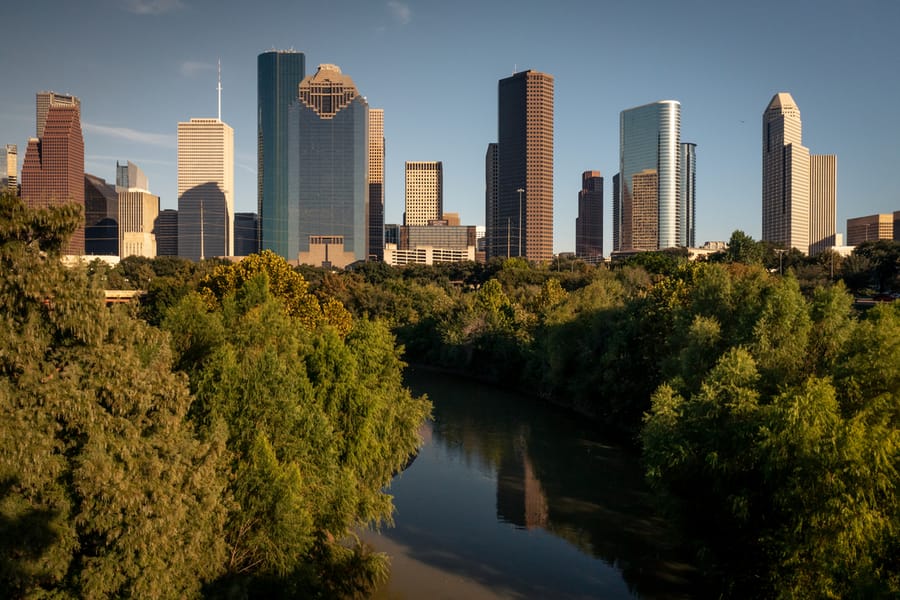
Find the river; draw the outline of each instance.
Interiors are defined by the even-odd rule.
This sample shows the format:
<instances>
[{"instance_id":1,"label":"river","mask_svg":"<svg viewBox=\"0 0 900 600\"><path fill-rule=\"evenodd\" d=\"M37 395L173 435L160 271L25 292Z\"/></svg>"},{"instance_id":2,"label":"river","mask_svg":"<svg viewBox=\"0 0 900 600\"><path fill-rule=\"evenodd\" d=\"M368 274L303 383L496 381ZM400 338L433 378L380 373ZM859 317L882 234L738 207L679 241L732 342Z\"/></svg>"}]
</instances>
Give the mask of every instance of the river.
<instances>
[{"instance_id":1,"label":"river","mask_svg":"<svg viewBox=\"0 0 900 600\"><path fill-rule=\"evenodd\" d=\"M666 521L656 513L636 456L615 444L605 442L588 421L524 396L448 375L411 370L407 383L416 395L426 393L434 405L433 420L423 427L424 446L409 467L395 478L390 489L395 505L395 526L362 537L391 558L391 579L374 596L379 599L452 598L480 599L509 598L649 598L672 599L701 597L698 573L677 551L677 541Z\"/></svg>"}]
</instances>

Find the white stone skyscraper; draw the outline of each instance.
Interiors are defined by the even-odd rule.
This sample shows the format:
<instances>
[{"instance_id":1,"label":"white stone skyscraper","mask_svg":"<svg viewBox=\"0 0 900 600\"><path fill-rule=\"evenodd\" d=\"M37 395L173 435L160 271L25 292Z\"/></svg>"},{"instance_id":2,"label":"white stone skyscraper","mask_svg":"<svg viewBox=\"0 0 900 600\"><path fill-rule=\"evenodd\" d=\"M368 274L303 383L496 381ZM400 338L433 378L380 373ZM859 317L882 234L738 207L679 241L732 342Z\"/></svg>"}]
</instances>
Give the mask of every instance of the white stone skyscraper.
<instances>
[{"instance_id":1,"label":"white stone skyscraper","mask_svg":"<svg viewBox=\"0 0 900 600\"><path fill-rule=\"evenodd\" d=\"M178 176L177 181L178 203L178 252L181 257L197 260L212 257L233 255L234 177L234 130L218 118L193 118L188 122L178 122Z\"/></svg>"},{"instance_id":2,"label":"white stone skyscraper","mask_svg":"<svg viewBox=\"0 0 900 600\"><path fill-rule=\"evenodd\" d=\"M781 92L774 95L763 115L762 190L762 240L804 252L817 253L834 244L836 203L836 157L832 155L810 155L809 149L802 144L802 126L799 108L789 93Z\"/></svg>"}]
</instances>

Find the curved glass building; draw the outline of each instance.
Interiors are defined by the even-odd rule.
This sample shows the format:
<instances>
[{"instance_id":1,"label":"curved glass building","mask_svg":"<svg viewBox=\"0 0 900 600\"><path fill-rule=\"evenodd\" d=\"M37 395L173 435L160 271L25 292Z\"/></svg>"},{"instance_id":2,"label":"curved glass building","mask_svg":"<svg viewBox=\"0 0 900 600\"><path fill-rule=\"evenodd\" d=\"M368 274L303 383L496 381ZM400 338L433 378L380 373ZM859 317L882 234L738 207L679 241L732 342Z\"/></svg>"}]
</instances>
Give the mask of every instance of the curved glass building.
<instances>
[{"instance_id":1,"label":"curved glass building","mask_svg":"<svg viewBox=\"0 0 900 600\"><path fill-rule=\"evenodd\" d=\"M680 156L680 102L672 100L664 100L625 110L620 113L620 166L616 209L614 226L618 232L618 251L655 250L685 245L682 210L680 206L681 185Z\"/></svg>"}]
</instances>

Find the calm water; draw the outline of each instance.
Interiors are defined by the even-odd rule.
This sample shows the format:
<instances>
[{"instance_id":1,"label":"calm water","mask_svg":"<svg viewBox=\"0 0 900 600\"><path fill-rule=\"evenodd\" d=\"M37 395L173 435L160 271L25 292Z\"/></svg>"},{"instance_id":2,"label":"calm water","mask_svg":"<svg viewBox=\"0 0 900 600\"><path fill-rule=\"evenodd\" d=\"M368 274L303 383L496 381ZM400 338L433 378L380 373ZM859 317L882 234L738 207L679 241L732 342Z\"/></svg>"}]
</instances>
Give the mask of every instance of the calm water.
<instances>
[{"instance_id":1,"label":"calm water","mask_svg":"<svg viewBox=\"0 0 900 600\"><path fill-rule=\"evenodd\" d=\"M672 532L653 510L636 457L592 432L590 423L515 394L431 372L412 372L407 382L416 394L427 393L434 405L434 421L423 430L426 443L412 464L395 479L390 490L396 500L395 527L362 537L392 557L392 580L376 594L376 598L684 598L700 596L695 570L677 556Z\"/></svg>"}]
</instances>

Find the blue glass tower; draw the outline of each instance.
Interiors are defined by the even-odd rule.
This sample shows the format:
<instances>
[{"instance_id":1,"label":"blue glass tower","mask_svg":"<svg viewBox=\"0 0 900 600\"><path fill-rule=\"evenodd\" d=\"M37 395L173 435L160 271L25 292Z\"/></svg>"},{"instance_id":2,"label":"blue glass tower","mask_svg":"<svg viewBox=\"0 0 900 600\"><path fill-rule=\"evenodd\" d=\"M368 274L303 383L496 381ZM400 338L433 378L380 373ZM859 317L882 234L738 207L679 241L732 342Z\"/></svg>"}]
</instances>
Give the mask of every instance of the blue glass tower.
<instances>
[{"instance_id":1,"label":"blue glass tower","mask_svg":"<svg viewBox=\"0 0 900 600\"><path fill-rule=\"evenodd\" d=\"M364 97L360 95L351 78L341 73L338 67L328 64L319 66L316 74L304 79L300 86L299 99L289 109L288 139L289 151L288 219L290 224L287 248L287 257L296 260L301 253L309 256L312 240L317 244L333 244L333 254L324 259L338 266L357 260L365 260L368 254L367 223L368 193L368 105Z\"/></svg>"},{"instance_id":2,"label":"blue glass tower","mask_svg":"<svg viewBox=\"0 0 900 600\"><path fill-rule=\"evenodd\" d=\"M261 249L269 249L283 257L296 259L296 254L290 256L288 252L289 223L288 212L288 107L298 99L299 84L305 78L305 54L291 50L266 52L258 56L258 205L259 229L257 237Z\"/></svg>"},{"instance_id":3,"label":"blue glass tower","mask_svg":"<svg viewBox=\"0 0 900 600\"><path fill-rule=\"evenodd\" d=\"M643 250L655 250L686 245L680 220L680 177L680 102L668 100L656 102L622 111L620 115L620 168L617 221L614 226L620 227L618 242L622 251Z\"/></svg>"}]
</instances>

